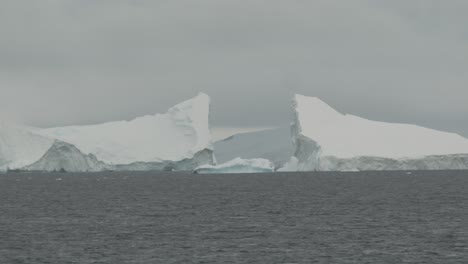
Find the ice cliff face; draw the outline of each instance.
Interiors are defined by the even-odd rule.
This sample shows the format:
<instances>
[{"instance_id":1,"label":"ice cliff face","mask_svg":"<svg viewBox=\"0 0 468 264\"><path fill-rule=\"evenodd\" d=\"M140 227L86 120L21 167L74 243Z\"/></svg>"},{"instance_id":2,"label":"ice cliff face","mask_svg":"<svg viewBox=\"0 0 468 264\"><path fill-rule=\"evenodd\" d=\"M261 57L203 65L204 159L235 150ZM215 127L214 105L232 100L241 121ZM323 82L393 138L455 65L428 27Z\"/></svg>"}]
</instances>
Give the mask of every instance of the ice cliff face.
<instances>
[{"instance_id":1,"label":"ice cliff face","mask_svg":"<svg viewBox=\"0 0 468 264\"><path fill-rule=\"evenodd\" d=\"M117 169L130 170L136 169L141 170L163 167L171 163L178 163L174 167L184 168L183 164L190 166L187 160L199 162L204 164L213 162L213 150L209 122L210 98L202 93L195 97L170 108L167 113L140 117L130 121L120 121L88 126L75 126L46 129L41 131L41 135L72 144L85 154L93 154L99 160L113 166Z\"/></svg>"},{"instance_id":2,"label":"ice cliff face","mask_svg":"<svg viewBox=\"0 0 468 264\"><path fill-rule=\"evenodd\" d=\"M292 126L292 132L295 149L294 157L286 167L290 170L308 171L313 170L394 170L425 169L468 169L468 140L458 135L434 130L414 125L388 123L373 121L351 115L341 114L317 98L297 95L293 99L294 113L295 117Z\"/></svg>"},{"instance_id":3,"label":"ice cliff face","mask_svg":"<svg viewBox=\"0 0 468 264\"><path fill-rule=\"evenodd\" d=\"M100 161L92 154L85 155L77 148L73 145L60 141L55 141L54 143L40 159L34 163L23 168L23 170L34 171L59 171L64 170L68 172L89 172L102 171L109 168L107 165Z\"/></svg>"},{"instance_id":4,"label":"ice cliff face","mask_svg":"<svg viewBox=\"0 0 468 264\"><path fill-rule=\"evenodd\" d=\"M5 171L8 169L17 169L30 164L38 160L51 146L55 140L35 134L35 129L10 123L0 121L0 171Z\"/></svg>"}]
</instances>

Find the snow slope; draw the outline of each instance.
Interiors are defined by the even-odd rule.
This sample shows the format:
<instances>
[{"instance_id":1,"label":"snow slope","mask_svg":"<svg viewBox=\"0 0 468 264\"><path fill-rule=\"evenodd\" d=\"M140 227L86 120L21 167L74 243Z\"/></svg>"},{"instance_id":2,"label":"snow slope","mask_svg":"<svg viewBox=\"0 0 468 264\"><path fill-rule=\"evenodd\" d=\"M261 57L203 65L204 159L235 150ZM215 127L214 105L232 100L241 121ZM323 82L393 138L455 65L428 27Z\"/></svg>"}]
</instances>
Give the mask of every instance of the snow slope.
<instances>
[{"instance_id":1,"label":"snow slope","mask_svg":"<svg viewBox=\"0 0 468 264\"><path fill-rule=\"evenodd\" d=\"M8 169L17 169L30 164L38 160L53 144L54 140L34 133L35 129L7 122L0 121L0 171L5 171Z\"/></svg>"},{"instance_id":2,"label":"snow slope","mask_svg":"<svg viewBox=\"0 0 468 264\"><path fill-rule=\"evenodd\" d=\"M201 93L195 97L170 108L167 113L139 117L130 121L119 121L87 126L73 126L45 129L40 132L42 135L72 144L85 154L93 154L99 160L111 165L129 165L125 168L130 170L137 167L143 168L144 163L166 163L170 161L180 161L193 158L198 153L213 152L209 122L210 99L208 95ZM210 163L210 159L205 161Z\"/></svg>"},{"instance_id":3,"label":"snow slope","mask_svg":"<svg viewBox=\"0 0 468 264\"><path fill-rule=\"evenodd\" d=\"M332 108L318 98L295 95L293 102L295 118L292 128L296 150L294 155L297 160L291 160L297 163L297 170L352 170L357 169L361 170L398 169L454 169L468 167L468 140L456 134L438 131L414 125L389 123L373 121L347 114L342 114Z\"/></svg>"},{"instance_id":4,"label":"snow slope","mask_svg":"<svg viewBox=\"0 0 468 264\"><path fill-rule=\"evenodd\" d=\"M236 158L232 160L222 164L216 165L204 165L197 168L194 171L195 174L228 173L265 173L274 171L274 167L273 163L268 160L264 159L248 159Z\"/></svg>"}]
</instances>

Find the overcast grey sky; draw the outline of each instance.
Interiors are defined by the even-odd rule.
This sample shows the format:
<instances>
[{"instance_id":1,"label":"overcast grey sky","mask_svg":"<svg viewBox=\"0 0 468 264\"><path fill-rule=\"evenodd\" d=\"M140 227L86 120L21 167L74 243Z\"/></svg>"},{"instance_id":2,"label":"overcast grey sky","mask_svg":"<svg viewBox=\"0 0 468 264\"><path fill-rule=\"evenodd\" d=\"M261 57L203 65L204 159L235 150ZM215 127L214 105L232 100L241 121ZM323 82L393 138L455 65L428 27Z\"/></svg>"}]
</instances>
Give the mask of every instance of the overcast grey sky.
<instances>
[{"instance_id":1,"label":"overcast grey sky","mask_svg":"<svg viewBox=\"0 0 468 264\"><path fill-rule=\"evenodd\" d=\"M468 0L341 0L230 0L149 0L145 1L101 0L0 0L0 114L9 116L13 115L27 123L44 127L72 124L86 124L130 118L145 114L163 112L169 107L202 91L212 96L212 119L215 126L270 126L285 125L290 122L290 101L293 93L318 96L341 111L383 121L414 123L468 135Z\"/></svg>"}]
</instances>

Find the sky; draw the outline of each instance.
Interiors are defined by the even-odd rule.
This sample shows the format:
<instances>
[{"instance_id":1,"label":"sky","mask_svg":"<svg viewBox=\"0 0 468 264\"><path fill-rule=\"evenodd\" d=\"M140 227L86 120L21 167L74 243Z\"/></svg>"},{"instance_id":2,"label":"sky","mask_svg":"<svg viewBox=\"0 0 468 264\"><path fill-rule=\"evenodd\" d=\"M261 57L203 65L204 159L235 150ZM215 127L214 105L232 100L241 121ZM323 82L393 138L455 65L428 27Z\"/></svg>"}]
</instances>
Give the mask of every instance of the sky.
<instances>
[{"instance_id":1,"label":"sky","mask_svg":"<svg viewBox=\"0 0 468 264\"><path fill-rule=\"evenodd\" d=\"M412 123L468 136L468 0L353 0L127 0L46 0L36 1L1 0L0 5L0 115L4 118L14 118L31 125L45 127L79 124L93 124L112 120L131 119L138 116L166 111L171 106L204 91L212 97L212 126L237 127L267 127L288 125L291 120L291 97L295 93L319 97L340 111L379 121Z\"/></svg>"}]
</instances>

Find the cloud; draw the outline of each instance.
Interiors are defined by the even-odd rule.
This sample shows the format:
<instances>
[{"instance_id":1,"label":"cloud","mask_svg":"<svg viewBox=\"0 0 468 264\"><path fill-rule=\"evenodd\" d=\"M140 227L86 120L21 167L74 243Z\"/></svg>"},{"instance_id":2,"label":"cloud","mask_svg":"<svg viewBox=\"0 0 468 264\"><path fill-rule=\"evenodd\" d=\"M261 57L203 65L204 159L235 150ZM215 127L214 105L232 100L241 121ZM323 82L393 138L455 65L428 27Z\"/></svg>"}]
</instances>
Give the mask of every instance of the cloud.
<instances>
[{"instance_id":1,"label":"cloud","mask_svg":"<svg viewBox=\"0 0 468 264\"><path fill-rule=\"evenodd\" d=\"M288 124L290 116L290 97L294 92L321 97L339 110L383 121L415 123L468 135L467 114L468 31L465 26L468 22L464 11L468 10L467 1L359 1L251 0L247 1L207 0L126 1L114 0L84 1L62 0L28 1L5 0L0 3L0 111L14 113L28 123L44 126L93 123L164 111L172 105L201 91L213 96L213 123L225 126L275 126Z\"/></svg>"}]
</instances>

